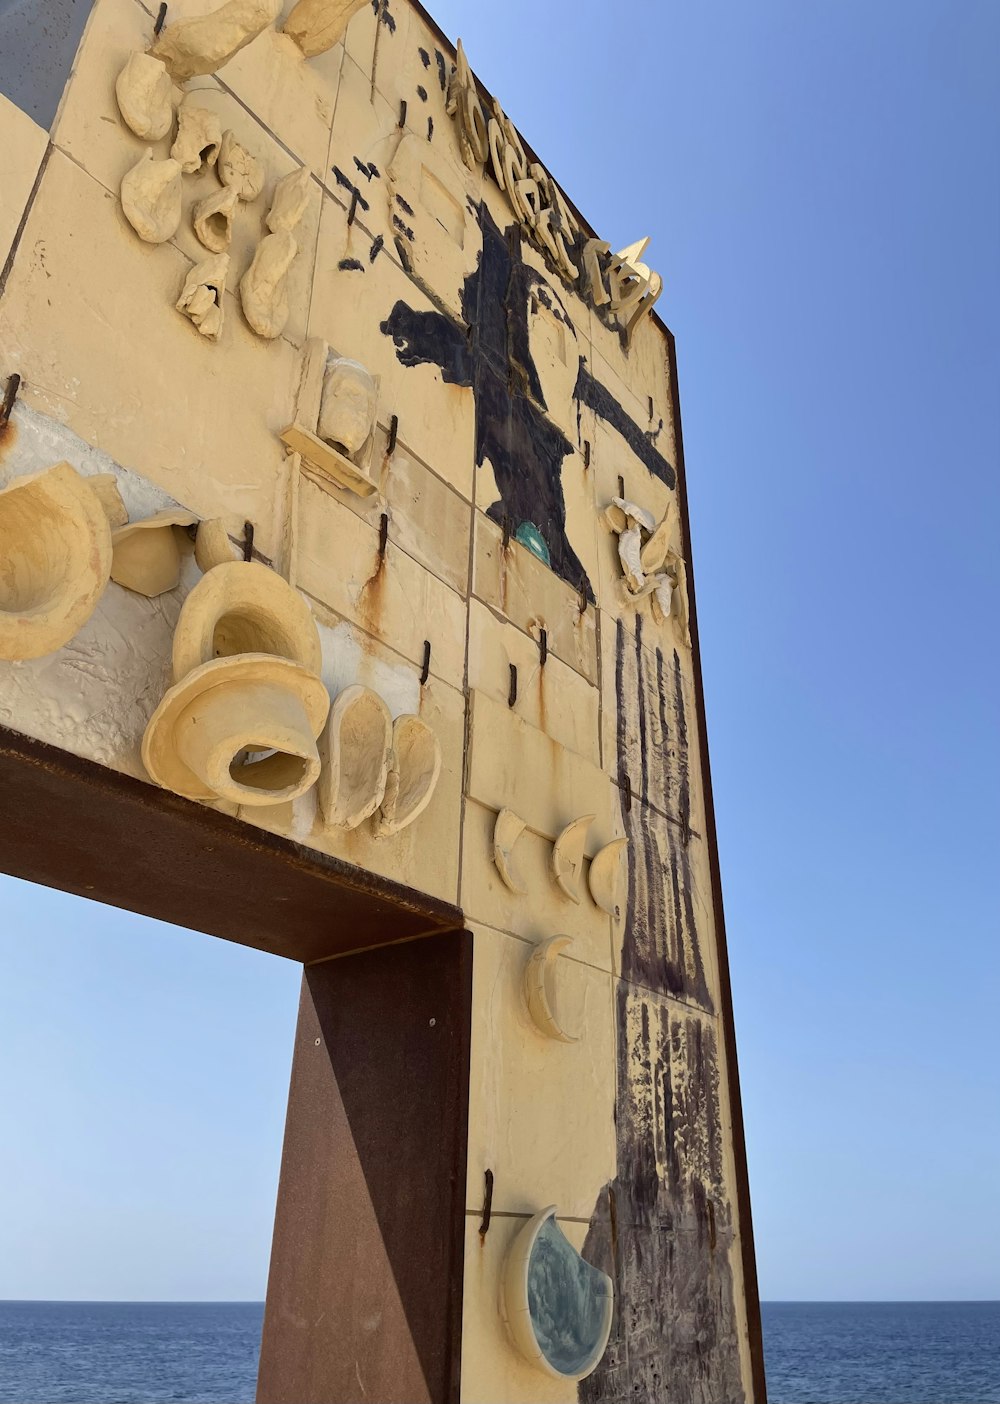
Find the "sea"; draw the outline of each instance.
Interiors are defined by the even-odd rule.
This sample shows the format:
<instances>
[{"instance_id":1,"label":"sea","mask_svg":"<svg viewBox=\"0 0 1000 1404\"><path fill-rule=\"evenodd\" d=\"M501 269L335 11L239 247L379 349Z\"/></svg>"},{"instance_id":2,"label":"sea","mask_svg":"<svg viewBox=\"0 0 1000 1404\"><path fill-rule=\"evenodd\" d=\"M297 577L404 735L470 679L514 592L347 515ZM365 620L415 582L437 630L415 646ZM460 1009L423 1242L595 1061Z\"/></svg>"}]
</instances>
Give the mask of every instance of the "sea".
<instances>
[{"instance_id":1,"label":"sea","mask_svg":"<svg viewBox=\"0 0 1000 1404\"><path fill-rule=\"evenodd\" d=\"M5 1404L169 1404L252 1404L263 1310L260 1303L104 1303L0 1302L0 1400ZM1000 1404L1000 1303L768 1303L762 1309L770 1404Z\"/></svg>"}]
</instances>

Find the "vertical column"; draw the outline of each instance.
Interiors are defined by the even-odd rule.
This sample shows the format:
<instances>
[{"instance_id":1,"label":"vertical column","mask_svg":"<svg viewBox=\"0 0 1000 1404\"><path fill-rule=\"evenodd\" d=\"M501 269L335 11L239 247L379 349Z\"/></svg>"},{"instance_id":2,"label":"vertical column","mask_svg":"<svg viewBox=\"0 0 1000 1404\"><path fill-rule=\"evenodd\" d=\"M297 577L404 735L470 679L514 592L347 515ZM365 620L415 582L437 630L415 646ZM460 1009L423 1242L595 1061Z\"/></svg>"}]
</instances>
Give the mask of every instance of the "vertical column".
<instances>
[{"instance_id":1,"label":"vertical column","mask_svg":"<svg viewBox=\"0 0 1000 1404\"><path fill-rule=\"evenodd\" d=\"M324 1404L368 1398L385 1404L459 1400L472 961L469 933L455 931L306 966L297 1026L258 1379L258 1404Z\"/></svg>"}]
</instances>

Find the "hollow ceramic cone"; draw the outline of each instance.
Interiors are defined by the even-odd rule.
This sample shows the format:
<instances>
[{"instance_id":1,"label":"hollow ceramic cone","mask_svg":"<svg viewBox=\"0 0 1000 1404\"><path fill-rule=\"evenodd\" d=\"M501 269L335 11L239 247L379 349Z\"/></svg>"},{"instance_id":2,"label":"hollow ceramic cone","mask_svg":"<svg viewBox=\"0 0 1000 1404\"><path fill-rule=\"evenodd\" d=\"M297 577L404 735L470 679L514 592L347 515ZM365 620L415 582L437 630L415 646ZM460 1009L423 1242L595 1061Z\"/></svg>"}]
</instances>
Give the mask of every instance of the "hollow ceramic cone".
<instances>
[{"instance_id":1,"label":"hollow ceramic cone","mask_svg":"<svg viewBox=\"0 0 1000 1404\"><path fill-rule=\"evenodd\" d=\"M324 734L323 763L318 792L321 812L326 823L331 827L353 830L382 805L388 776L393 735L392 717L384 701L370 689L355 684L341 692L334 701Z\"/></svg>"},{"instance_id":2,"label":"hollow ceramic cone","mask_svg":"<svg viewBox=\"0 0 1000 1404\"><path fill-rule=\"evenodd\" d=\"M565 935L558 935L538 944L526 964L523 979L523 993L530 1016L537 1029L548 1038L565 1043L578 1042L578 1036L567 1032L562 1026L557 1016L558 1000L556 989L558 978L558 955L572 945L572 938Z\"/></svg>"},{"instance_id":3,"label":"hollow ceramic cone","mask_svg":"<svg viewBox=\"0 0 1000 1404\"><path fill-rule=\"evenodd\" d=\"M68 642L91 615L108 581L112 560L111 529L99 496L68 463L62 462L39 473L15 479L0 492L0 658L13 660L43 657Z\"/></svg>"},{"instance_id":4,"label":"hollow ceramic cone","mask_svg":"<svg viewBox=\"0 0 1000 1404\"><path fill-rule=\"evenodd\" d=\"M162 787L193 800L219 799L253 807L285 803L305 793L319 779L320 761L316 740L327 718L330 698L322 681L302 665L272 655L251 653L217 658L194 669L167 692L148 723L142 745L142 758L149 776Z\"/></svg>"}]
</instances>

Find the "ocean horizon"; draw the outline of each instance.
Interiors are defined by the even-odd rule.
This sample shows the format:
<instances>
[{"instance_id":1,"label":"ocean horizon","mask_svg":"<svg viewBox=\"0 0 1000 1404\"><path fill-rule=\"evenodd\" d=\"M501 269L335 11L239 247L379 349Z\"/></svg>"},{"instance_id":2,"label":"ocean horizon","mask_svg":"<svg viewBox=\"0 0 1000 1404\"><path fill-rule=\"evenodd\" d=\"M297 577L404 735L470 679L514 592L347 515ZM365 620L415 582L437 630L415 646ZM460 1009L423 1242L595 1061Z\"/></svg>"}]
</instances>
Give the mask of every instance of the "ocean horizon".
<instances>
[{"instance_id":1,"label":"ocean horizon","mask_svg":"<svg viewBox=\"0 0 1000 1404\"><path fill-rule=\"evenodd\" d=\"M0 1404L234 1404L253 1404L264 1303L260 1301L109 1301L0 1299ZM770 1404L1000 1404L1000 1300L930 1301L904 1299L844 1301L762 1301L763 1334Z\"/></svg>"}]
</instances>

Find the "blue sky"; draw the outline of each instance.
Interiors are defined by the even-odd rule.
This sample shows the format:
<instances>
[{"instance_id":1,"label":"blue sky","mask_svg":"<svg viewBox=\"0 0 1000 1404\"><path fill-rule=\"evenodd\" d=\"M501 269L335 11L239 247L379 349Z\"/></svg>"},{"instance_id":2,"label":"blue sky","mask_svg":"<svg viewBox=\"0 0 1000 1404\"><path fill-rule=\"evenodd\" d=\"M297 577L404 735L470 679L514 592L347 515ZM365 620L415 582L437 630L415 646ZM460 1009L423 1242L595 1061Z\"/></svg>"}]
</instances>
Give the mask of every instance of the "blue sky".
<instances>
[{"instance_id":1,"label":"blue sky","mask_svg":"<svg viewBox=\"0 0 1000 1404\"><path fill-rule=\"evenodd\" d=\"M651 232L650 260L666 278L659 310L677 335L699 610L762 1296L769 1298L1000 1297L997 845L996 546L1000 516L1000 105L995 82L1000 10L992 1L647 3L623 10L567 0L483 7L438 0L432 10L571 196L615 247ZM263 1295L299 972L274 959L4 880L0 1061L8 1132L0 1220L0 1296L257 1298Z\"/></svg>"}]
</instances>

